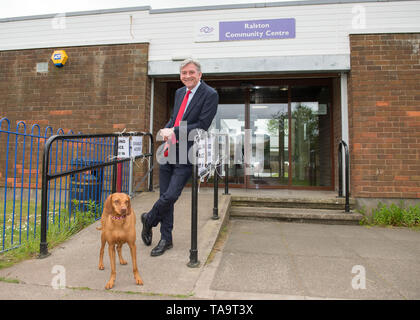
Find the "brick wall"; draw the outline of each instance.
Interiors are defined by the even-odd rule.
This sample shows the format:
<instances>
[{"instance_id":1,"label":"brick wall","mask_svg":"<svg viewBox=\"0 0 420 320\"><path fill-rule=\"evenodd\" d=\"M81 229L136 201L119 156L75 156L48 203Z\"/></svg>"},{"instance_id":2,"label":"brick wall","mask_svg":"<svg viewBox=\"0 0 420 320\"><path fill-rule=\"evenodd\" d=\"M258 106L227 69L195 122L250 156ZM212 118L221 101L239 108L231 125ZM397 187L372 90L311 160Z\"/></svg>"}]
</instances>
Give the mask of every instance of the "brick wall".
<instances>
[{"instance_id":1,"label":"brick wall","mask_svg":"<svg viewBox=\"0 0 420 320\"><path fill-rule=\"evenodd\" d=\"M0 118L6 117L11 120L11 127L15 128L18 121L25 121L29 128L35 123L40 124L43 133L46 126L52 126L55 132L61 127L66 134L70 128L75 132L92 133L105 133L125 130L147 131L149 126L150 85L147 75L148 43L94 46L82 47L54 48L8 51L0 51ZM69 57L65 67L59 68L54 66L50 59L54 49L64 49ZM48 62L48 73L37 73L36 64L40 62ZM136 177L141 176L143 169L137 169ZM4 169L0 165L0 172Z\"/></svg>"},{"instance_id":2,"label":"brick wall","mask_svg":"<svg viewBox=\"0 0 420 320\"><path fill-rule=\"evenodd\" d=\"M351 161L351 181L353 197L391 198L420 198L420 48L420 34L380 34L350 35L351 63L351 70L348 83L349 97L349 114Z\"/></svg>"}]
</instances>

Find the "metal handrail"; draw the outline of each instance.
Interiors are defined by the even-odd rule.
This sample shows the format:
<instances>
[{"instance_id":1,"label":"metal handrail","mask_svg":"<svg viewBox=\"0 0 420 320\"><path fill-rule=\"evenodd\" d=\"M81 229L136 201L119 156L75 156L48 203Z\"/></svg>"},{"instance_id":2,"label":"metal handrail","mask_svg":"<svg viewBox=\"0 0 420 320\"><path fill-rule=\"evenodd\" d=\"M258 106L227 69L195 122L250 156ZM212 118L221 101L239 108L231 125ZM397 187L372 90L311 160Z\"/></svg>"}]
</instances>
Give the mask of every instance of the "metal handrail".
<instances>
[{"instance_id":1,"label":"metal handrail","mask_svg":"<svg viewBox=\"0 0 420 320\"><path fill-rule=\"evenodd\" d=\"M192 187L191 210L191 239L190 260L187 264L187 266L193 268L197 267L201 264L198 260L197 237L198 203L198 182L199 178L200 178L198 174L197 155L198 150L196 149L194 151L195 158L192 165ZM218 167L220 168L223 164L220 164L214 167L214 198L213 213L212 220L219 220L218 209L219 179L219 175L217 171ZM222 195L229 195L228 180L228 173L229 175L228 166L229 165L226 161L225 165L225 191ZM226 149L228 146L229 138L227 134L218 134L226 137ZM192 147L196 148L196 144Z\"/></svg>"},{"instance_id":2,"label":"metal handrail","mask_svg":"<svg viewBox=\"0 0 420 320\"><path fill-rule=\"evenodd\" d=\"M345 212L350 212L349 195L350 191L349 190L349 178L350 180L349 173L350 162L349 157L349 149L347 143L343 140L341 140L338 147L338 174L339 180L338 197L343 197L343 180L342 153L342 149L344 146L345 156L345 191L346 189L345 198Z\"/></svg>"},{"instance_id":3,"label":"metal handrail","mask_svg":"<svg viewBox=\"0 0 420 320\"><path fill-rule=\"evenodd\" d=\"M187 266L191 268L196 268L201 264L198 260L198 251L197 247L198 247L197 233L198 225L197 227L198 221L198 167L195 160L192 169L192 190L191 213L191 243L190 256L190 260L187 265Z\"/></svg>"},{"instance_id":4,"label":"metal handrail","mask_svg":"<svg viewBox=\"0 0 420 320\"><path fill-rule=\"evenodd\" d=\"M149 136L150 140L150 151L151 152L134 157L136 159L150 157L151 165L153 165L153 157L154 153L153 142L153 134L146 132L129 132L125 133L95 134L85 134L53 135L45 142L42 167L41 221L41 228L40 251L39 258L43 258L48 256L47 229L47 224L48 190L49 181L61 177L78 173L84 171L110 166L113 166L112 192L116 192L116 186L117 180L116 176L117 168L117 164L131 160L131 158L117 159L118 153L118 137L123 136ZM87 165L82 168L78 168L57 173L49 173L50 165L50 150L53 142L60 140L71 139L86 139L89 138L115 138L114 146L113 159L99 164ZM150 178L149 181L149 190L153 190L152 182L153 171L149 171Z\"/></svg>"}]
</instances>

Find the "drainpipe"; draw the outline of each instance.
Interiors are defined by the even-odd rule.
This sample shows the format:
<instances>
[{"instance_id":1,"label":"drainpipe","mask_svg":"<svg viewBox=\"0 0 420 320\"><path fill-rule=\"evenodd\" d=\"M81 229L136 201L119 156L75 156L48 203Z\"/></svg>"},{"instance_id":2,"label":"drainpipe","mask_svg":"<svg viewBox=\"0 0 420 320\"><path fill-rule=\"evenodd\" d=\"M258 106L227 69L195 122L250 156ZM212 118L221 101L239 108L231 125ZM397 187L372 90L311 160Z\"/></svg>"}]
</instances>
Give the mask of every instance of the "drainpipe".
<instances>
[{"instance_id":1,"label":"drainpipe","mask_svg":"<svg viewBox=\"0 0 420 320\"><path fill-rule=\"evenodd\" d=\"M152 135L153 133L153 125L154 115L153 117L154 111L154 78L152 78L151 81L151 86L150 97L151 95L150 102L150 115L149 119L150 119L149 127L149 131Z\"/></svg>"},{"instance_id":2,"label":"drainpipe","mask_svg":"<svg viewBox=\"0 0 420 320\"><path fill-rule=\"evenodd\" d=\"M341 134L342 138L341 139L345 141L349 148L350 150L349 137L349 122L348 111L347 78L347 73L341 73L340 78L341 101L341 126L342 130ZM346 184L345 177L345 166L343 166L343 170L342 174L343 178L343 191L344 189ZM343 151L343 156L342 163L345 163L344 155ZM346 190L347 193L351 190Z\"/></svg>"},{"instance_id":3,"label":"drainpipe","mask_svg":"<svg viewBox=\"0 0 420 320\"><path fill-rule=\"evenodd\" d=\"M149 131L153 136L153 131L154 111L154 80L153 76L151 80L150 105L150 114L149 118L150 120L149 127ZM153 189L153 180L152 175L149 175L148 189L149 191ZM151 153L153 152L152 148L152 144L149 144L149 153ZM150 173L151 167L151 163L149 160L148 165L148 169Z\"/></svg>"}]
</instances>

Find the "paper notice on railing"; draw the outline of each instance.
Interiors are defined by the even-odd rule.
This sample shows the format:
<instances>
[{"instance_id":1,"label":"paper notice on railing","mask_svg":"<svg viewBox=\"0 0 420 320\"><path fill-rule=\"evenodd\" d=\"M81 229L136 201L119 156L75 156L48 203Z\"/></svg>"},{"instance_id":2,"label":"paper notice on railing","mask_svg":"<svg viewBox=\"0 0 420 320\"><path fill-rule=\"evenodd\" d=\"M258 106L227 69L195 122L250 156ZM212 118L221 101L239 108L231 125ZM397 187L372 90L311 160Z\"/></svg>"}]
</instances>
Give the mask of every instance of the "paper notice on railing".
<instances>
[{"instance_id":1,"label":"paper notice on railing","mask_svg":"<svg viewBox=\"0 0 420 320\"><path fill-rule=\"evenodd\" d=\"M207 164L207 151L208 153L206 142L207 139L203 139L199 141L198 146L197 155L197 159L198 173L199 177L203 177L207 172L208 171Z\"/></svg>"},{"instance_id":2,"label":"paper notice on railing","mask_svg":"<svg viewBox=\"0 0 420 320\"><path fill-rule=\"evenodd\" d=\"M128 158L130 157L129 150L129 137L119 137L118 140L118 158L121 159Z\"/></svg>"},{"instance_id":3,"label":"paper notice on railing","mask_svg":"<svg viewBox=\"0 0 420 320\"><path fill-rule=\"evenodd\" d=\"M132 139L132 158L133 156L136 157L142 155L143 146L142 143L143 137L141 136L133 136Z\"/></svg>"}]
</instances>

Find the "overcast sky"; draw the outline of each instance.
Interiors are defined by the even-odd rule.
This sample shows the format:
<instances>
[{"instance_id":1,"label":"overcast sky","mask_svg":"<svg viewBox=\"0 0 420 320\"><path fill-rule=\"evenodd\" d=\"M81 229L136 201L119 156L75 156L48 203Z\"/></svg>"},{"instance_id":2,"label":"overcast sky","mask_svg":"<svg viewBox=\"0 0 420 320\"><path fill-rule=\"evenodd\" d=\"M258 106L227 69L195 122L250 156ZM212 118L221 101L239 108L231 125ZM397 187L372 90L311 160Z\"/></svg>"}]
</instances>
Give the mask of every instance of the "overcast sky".
<instances>
[{"instance_id":1,"label":"overcast sky","mask_svg":"<svg viewBox=\"0 0 420 320\"><path fill-rule=\"evenodd\" d=\"M277 0L273 1L261 0L71 0L67 1L37 0L0 0L0 18L5 18L26 16L35 15L50 14L80 11L128 7L143 6L150 6L154 9L182 7L207 6L212 5L250 3L262 3L273 2L292 1L290 0Z\"/></svg>"}]
</instances>

